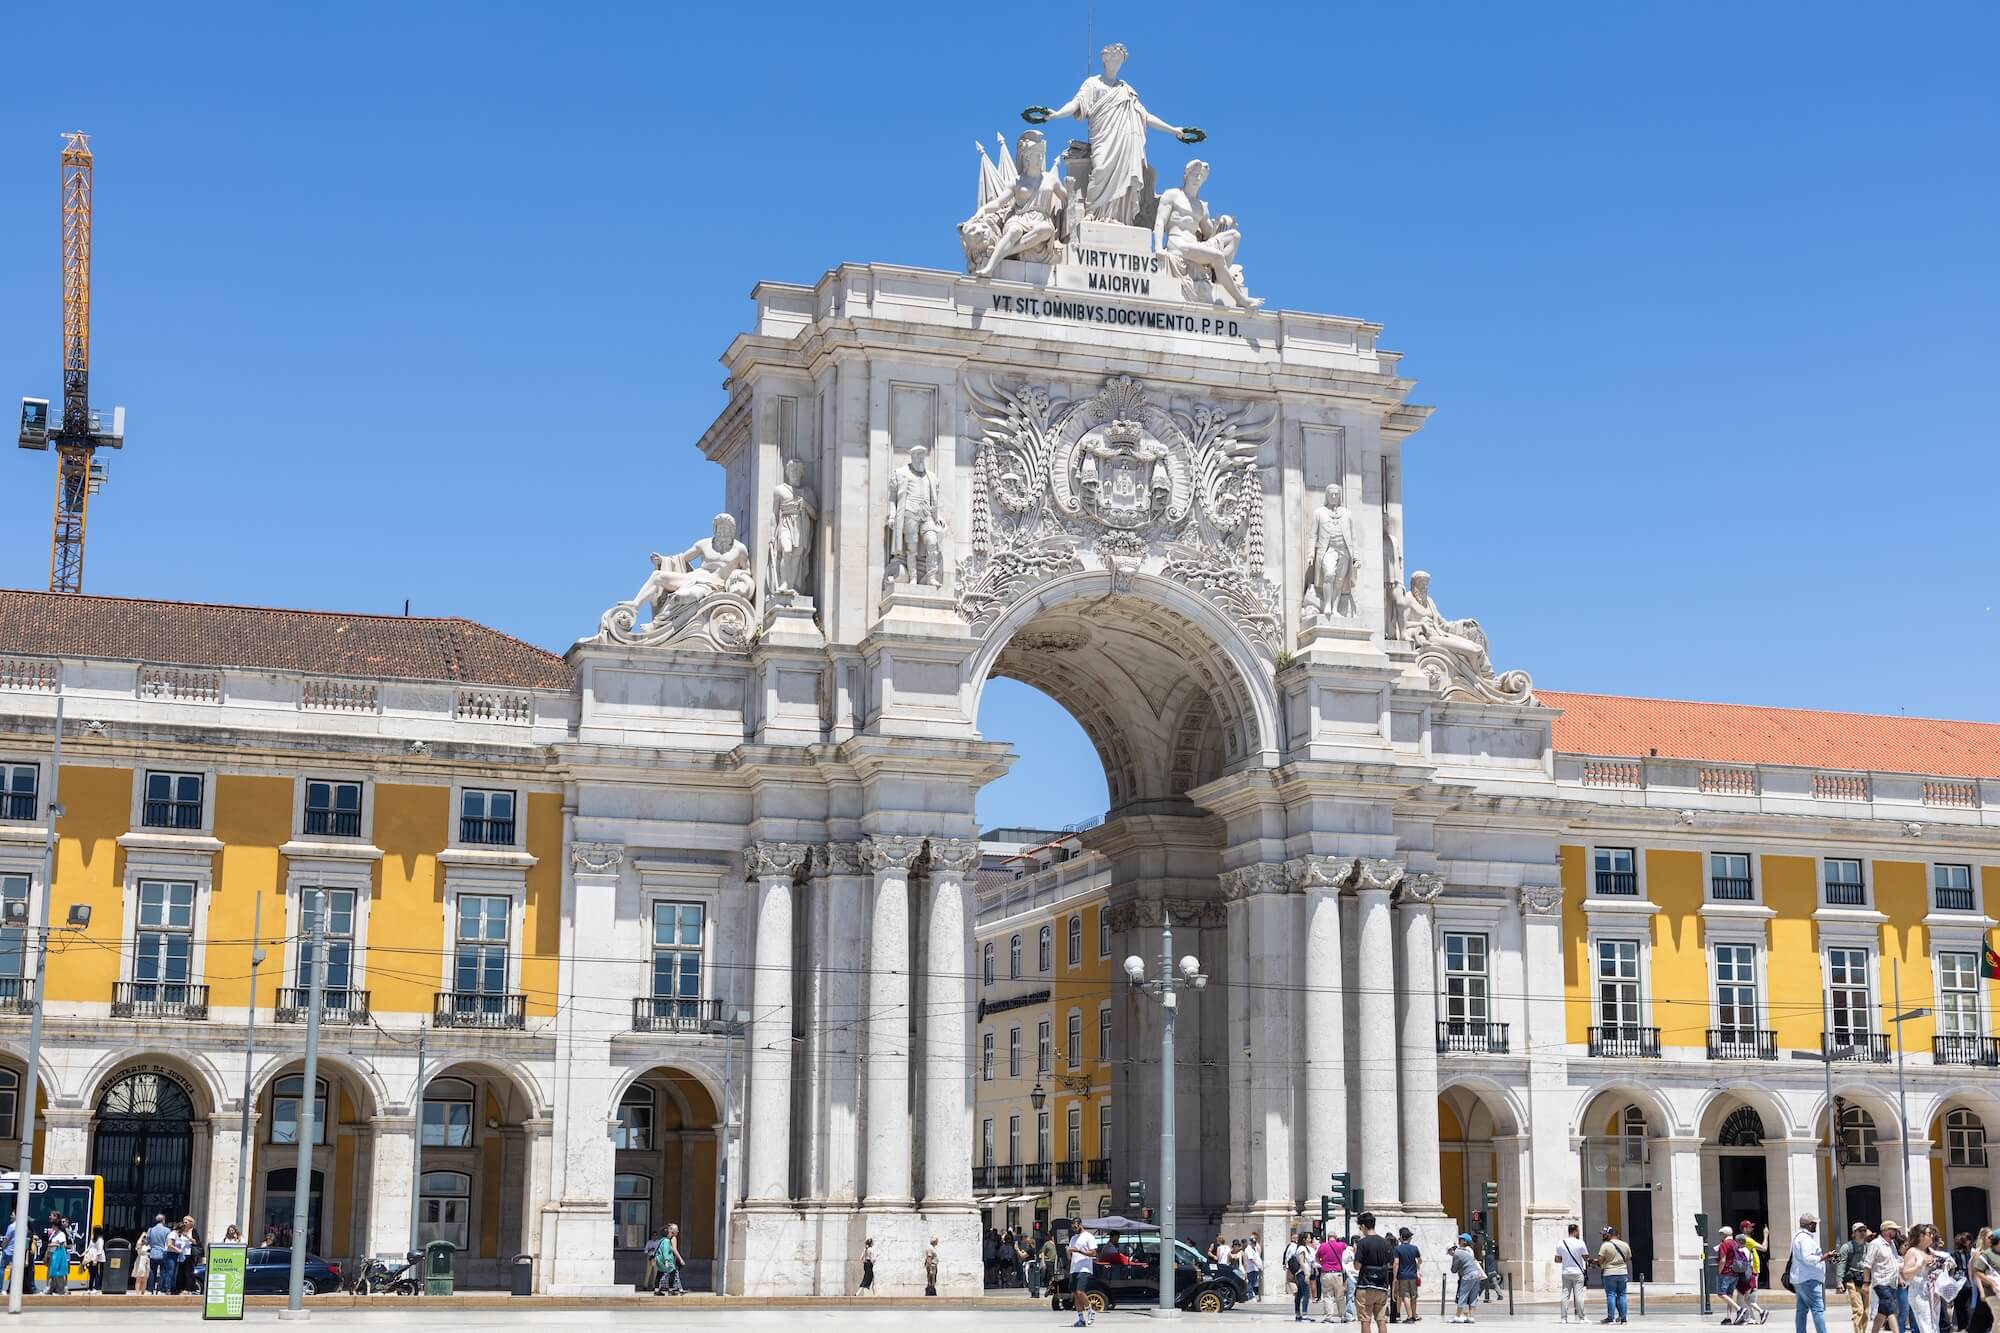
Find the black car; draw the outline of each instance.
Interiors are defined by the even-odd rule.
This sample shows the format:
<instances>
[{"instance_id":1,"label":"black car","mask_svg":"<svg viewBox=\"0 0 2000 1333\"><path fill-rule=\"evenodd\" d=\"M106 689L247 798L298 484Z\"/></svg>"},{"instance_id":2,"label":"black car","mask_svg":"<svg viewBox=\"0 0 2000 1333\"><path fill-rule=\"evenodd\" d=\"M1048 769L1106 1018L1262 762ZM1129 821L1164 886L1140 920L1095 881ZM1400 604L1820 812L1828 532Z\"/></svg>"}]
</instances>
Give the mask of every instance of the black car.
<instances>
[{"instance_id":1,"label":"black car","mask_svg":"<svg viewBox=\"0 0 2000 1333\"><path fill-rule=\"evenodd\" d=\"M289 1292L291 1254L290 1249L250 1247L245 1255L245 1295L283 1295ZM302 1292L307 1296L340 1291L341 1277L339 1266L308 1253L305 1258ZM205 1291L206 1262L194 1268L194 1290Z\"/></svg>"},{"instance_id":2,"label":"black car","mask_svg":"<svg viewBox=\"0 0 2000 1333\"><path fill-rule=\"evenodd\" d=\"M1157 1232L1108 1233L1099 1237L1096 1263L1086 1296L1092 1308L1099 1311L1126 1306L1154 1306L1158 1305L1160 1238ZM1217 1314L1248 1298L1247 1281L1237 1269L1214 1263L1184 1242L1175 1242L1175 1291L1178 1308ZM1051 1288L1052 1308L1059 1311L1072 1307L1066 1275Z\"/></svg>"}]
</instances>

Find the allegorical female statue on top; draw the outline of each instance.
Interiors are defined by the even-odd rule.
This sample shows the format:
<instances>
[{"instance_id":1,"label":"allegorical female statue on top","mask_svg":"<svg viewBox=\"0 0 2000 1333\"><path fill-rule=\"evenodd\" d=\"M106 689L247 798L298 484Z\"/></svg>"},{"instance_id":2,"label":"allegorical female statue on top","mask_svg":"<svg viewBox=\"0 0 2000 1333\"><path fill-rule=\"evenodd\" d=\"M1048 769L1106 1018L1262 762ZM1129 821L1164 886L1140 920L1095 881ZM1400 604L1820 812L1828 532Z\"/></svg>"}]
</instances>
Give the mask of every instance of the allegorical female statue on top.
<instances>
[{"instance_id":1,"label":"allegorical female statue on top","mask_svg":"<svg viewBox=\"0 0 2000 1333\"><path fill-rule=\"evenodd\" d=\"M1121 43L1112 43L1101 50L1103 73L1089 76L1070 100L1057 108L1034 107L1023 113L1033 124L1068 116L1087 121L1090 162L1083 216L1085 220L1137 225L1151 193L1145 150L1145 138L1148 127L1172 135L1186 143L1198 142L1204 137L1198 129L1177 127L1148 112L1131 85L1118 79L1119 72L1129 53Z\"/></svg>"}]
</instances>

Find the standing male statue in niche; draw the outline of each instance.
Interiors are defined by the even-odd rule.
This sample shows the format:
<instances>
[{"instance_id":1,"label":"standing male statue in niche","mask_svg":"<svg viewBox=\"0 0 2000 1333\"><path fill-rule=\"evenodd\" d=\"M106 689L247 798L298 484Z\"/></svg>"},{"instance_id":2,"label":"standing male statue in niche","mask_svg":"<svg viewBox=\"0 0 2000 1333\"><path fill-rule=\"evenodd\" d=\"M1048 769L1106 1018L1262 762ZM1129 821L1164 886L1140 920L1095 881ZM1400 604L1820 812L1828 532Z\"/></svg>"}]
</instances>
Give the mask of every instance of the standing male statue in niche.
<instances>
[{"instance_id":1,"label":"standing male statue in niche","mask_svg":"<svg viewBox=\"0 0 2000 1333\"><path fill-rule=\"evenodd\" d=\"M1071 99L1058 108L1030 107L1022 115L1035 125L1066 116L1087 121L1090 165L1083 208L1085 220L1137 224L1149 190L1144 138L1149 127L1191 144L1206 137L1199 129L1173 126L1147 110L1130 84L1119 80L1119 70L1129 54L1121 43L1112 43L1101 50L1103 74L1089 76Z\"/></svg>"},{"instance_id":2,"label":"standing male statue in niche","mask_svg":"<svg viewBox=\"0 0 2000 1333\"><path fill-rule=\"evenodd\" d=\"M907 462L891 476L889 492L890 514L887 580L892 582L906 579L941 588L943 580L943 539L942 516L936 477L928 471L926 445L912 445Z\"/></svg>"},{"instance_id":3,"label":"standing male statue in niche","mask_svg":"<svg viewBox=\"0 0 2000 1333\"><path fill-rule=\"evenodd\" d=\"M815 493L804 482L805 466L799 458L790 458L783 464L783 478L773 489L774 532L771 557L771 575L774 593L804 595L811 592L810 582L816 509Z\"/></svg>"},{"instance_id":4,"label":"standing male statue in niche","mask_svg":"<svg viewBox=\"0 0 2000 1333\"><path fill-rule=\"evenodd\" d=\"M1351 516L1342 503L1342 491L1336 483L1326 487L1324 503L1313 514L1311 527L1312 545L1306 572L1307 609L1323 620L1351 619L1354 614L1353 590L1356 582L1357 564Z\"/></svg>"}]
</instances>

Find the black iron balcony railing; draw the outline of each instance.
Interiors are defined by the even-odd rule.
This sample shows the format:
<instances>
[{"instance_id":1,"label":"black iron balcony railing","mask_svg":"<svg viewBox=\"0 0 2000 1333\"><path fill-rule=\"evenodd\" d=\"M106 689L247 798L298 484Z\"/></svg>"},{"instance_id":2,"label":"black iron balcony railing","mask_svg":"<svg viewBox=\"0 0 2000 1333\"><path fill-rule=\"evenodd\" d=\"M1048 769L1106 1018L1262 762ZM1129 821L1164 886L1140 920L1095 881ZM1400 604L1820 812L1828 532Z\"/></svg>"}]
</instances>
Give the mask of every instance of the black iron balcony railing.
<instances>
[{"instance_id":1,"label":"black iron balcony railing","mask_svg":"<svg viewBox=\"0 0 2000 1333\"><path fill-rule=\"evenodd\" d=\"M361 817L359 811L343 811L309 808L304 813L304 832L310 836L359 837L361 832Z\"/></svg>"},{"instance_id":2,"label":"black iron balcony railing","mask_svg":"<svg viewBox=\"0 0 2000 1333\"><path fill-rule=\"evenodd\" d=\"M1970 1034L1937 1034L1932 1039L1934 1064L1991 1067L2000 1067L2000 1038Z\"/></svg>"},{"instance_id":3,"label":"black iron balcony railing","mask_svg":"<svg viewBox=\"0 0 2000 1333\"><path fill-rule=\"evenodd\" d=\"M1935 890L1935 911L1973 911L1975 906L1974 894L1971 886L1937 886Z\"/></svg>"},{"instance_id":4,"label":"black iron balcony railing","mask_svg":"<svg viewBox=\"0 0 2000 1333\"><path fill-rule=\"evenodd\" d=\"M1657 1059L1661 1056L1660 1031L1657 1027L1618 1025L1590 1026L1588 1032L1588 1052L1591 1057Z\"/></svg>"},{"instance_id":5,"label":"black iron balcony railing","mask_svg":"<svg viewBox=\"0 0 2000 1333\"><path fill-rule=\"evenodd\" d=\"M515 821L511 818L494 818L462 817L461 822L460 842L469 845L487 845L512 846L515 834Z\"/></svg>"},{"instance_id":6,"label":"black iron balcony railing","mask_svg":"<svg viewBox=\"0 0 2000 1333\"><path fill-rule=\"evenodd\" d=\"M205 984L177 982L115 982L111 1013L112 1017L151 1019L177 1019L189 1021L203 1021L208 1017L209 989Z\"/></svg>"},{"instance_id":7,"label":"black iron balcony railing","mask_svg":"<svg viewBox=\"0 0 2000 1333\"><path fill-rule=\"evenodd\" d=\"M1018 1163L993 1167L993 1187L997 1189L1011 1189L1022 1187L1022 1168Z\"/></svg>"},{"instance_id":8,"label":"black iron balcony railing","mask_svg":"<svg viewBox=\"0 0 2000 1333\"><path fill-rule=\"evenodd\" d=\"M1748 877L1717 876L1711 878L1711 899L1717 901L1750 901L1753 897L1753 883Z\"/></svg>"},{"instance_id":9,"label":"black iron balcony railing","mask_svg":"<svg viewBox=\"0 0 2000 1333\"><path fill-rule=\"evenodd\" d=\"M995 1168L990 1165L974 1166L972 1173L972 1182L974 1190L985 1191L993 1188L992 1180Z\"/></svg>"},{"instance_id":10,"label":"black iron balcony railing","mask_svg":"<svg viewBox=\"0 0 2000 1333\"><path fill-rule=\"evenodd\" d=\"M636 1032L703 1032L721 1023L722 1000L641 996L633 999L632 1030Z\"/></svg>"},{"instance_id":11,"label":"black iron balcony railing","mask_svg":"<svg viewBox=\"0 0 2000 1333\"><path fill-rule=\"evenodd\" d=\"M1637 896L1637 871L1596 870L1595 875L1595 891L1598 896Z\"/></svg>"},{"instance_id":12,"label":"black iron balcony railing","mask_svg":"<svg viewBox=\"0 0 2000 1333\"><path fill-rule=\"evenodd\" d=\"M37 794L32 792L10 792L0 797L0 818L12 821L26 821L35 819L37 815Z\"/></svg>"},{"instance_id":13,"label":"black iron balcony railing","mask_svg":"<svg viewBox=\"0 0 2000 1333\"><path fill-rule=\"evenodd\" d=\"M1051 1164L1047 1162L1027 1163L1024 1168L1024 1181L1026 1188L1049 1187L1051 1171Z\"/></svg>"},{"instance_id":14,"label":"black iron balcony railing","mask_svg":"<svg viewBox=\"0 0 2000 1333\"><path fill-rule=\"evenodd\" d=\"M1449 1019L1437 1021L1437 1049L1439 1053L1481 1053L1506 1054L1509 1048L1508 1023L1485 1020Z\"/></svg>"},{"instance_id":15,"label":"black iron balcony railing","mask_svg":"<svg viewBox=\"0 0 2000 1333\"><path fill-rule=\"evenodd\" d=\"M1058 1186L1080 1186L1083 1182L1083 1162L1079 1160L1068 1160L1054 1163L1054 1183Z\"/></svg>"},{"instance_id":16,"label":"black iron balcony railing","mask_svg":"<svg viewBox=\"0 0 2000 1333\"><path fill-rule=\"evenodd\" d=\"M434 1026L468 1029L522 1029L525 1025L525 995L517 993L498 993L443 991L436 993L433 1018Z\"/></svg>"},{"instance_id":17,"label":"black iron balcony railing","mask_svg":"<svg viewBox=\"0 0 2000 1333\"><path fill-rule=\"evenodd\" d=\"M1827 881L1825 885L1825 897L1827 906L1850 907L1861 907L1866 905L1865 886L1859 882L1843 881Z\"/></svg>"},{"instance_id":18,"label":"black iron balcony railing","mask_svg":"<svg viewBox=\"0 0 2000 1333\"><path fill-rule=\"evenodd\" d=\"M202 822L202 807L199 801L148 800L142 803L142 826L150 828L199 829Z\"/></svg>"},{"instance_id":19,"label":"black iron balcony railing","mask_svg":"<svg viewBox=\"0 0 2000 1333\"><path fill-rule=\"evenodd\" d=\"M1728 1027L1707 1029L1707 1057L1711 1060L1773 1060L1777 1058L1774 1031L1750 1028Z\"/></svg>"},{"instance_id":20,"label":"black iron balcony railing","mask_svg":"<svg viewBox=\"0 0 2000 1333\"><path fill-rule=\"evenodd\" d=\"M34 1006L32 980L19 976L0 977L0 1013L32 1014Z\"/></svg>"},{"instance_id":21,"label":"black iron balcony railing","mask_svg":"<svg viewBox=\"0 0 2000 1333\"><path fill-rule=\"evenodd\" d=\"M361 988L342 987L327 989L323 992L321 1006L322 1021L327 1023L357 1025L369 1022L370 1004L369 991ZM297 1023L305 1021L310 1007L310 987L285 987L278 990L274 1014L277 1023Z\"/></svg>"},{"instance_id":22,"label":"black iron balcony railing","mask_svg":"<svg viewBox=\"0 0 2000 1333\"><path fill-rule=\"evenodd\" d=\"M1886 1063L1890 1060L1889 1036L1885 1033L1850 1032L1834 1032L1825 1037L1823 1050L1826 1057L1833 1062Z\"/></svg>"},{"instance_id":23,"label":"black iron balcony railing","mask_svg":"<svg viewBox=\"0 0 2000 1333\"><path fill-rule=\"evenodd\" d=\"M1107 1156L1088 1160L1086 1164L1086 1176L1085 1183L1093 1185L1109 1183L1110 1171L1110 1160Z\"/></svg>"}]
</instances>

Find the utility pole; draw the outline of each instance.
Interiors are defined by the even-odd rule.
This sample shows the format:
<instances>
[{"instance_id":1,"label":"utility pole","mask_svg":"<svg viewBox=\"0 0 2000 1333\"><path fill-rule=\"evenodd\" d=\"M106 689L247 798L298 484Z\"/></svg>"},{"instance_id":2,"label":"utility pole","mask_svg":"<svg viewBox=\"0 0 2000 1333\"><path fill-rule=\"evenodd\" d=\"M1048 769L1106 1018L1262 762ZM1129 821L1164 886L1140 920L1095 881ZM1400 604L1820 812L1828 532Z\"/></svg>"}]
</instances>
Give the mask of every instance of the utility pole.
<instances>
[{"instance_id":1,"label":"utility pole","mask_svg":"<svg viewBox=\"0 0 2000 1333\"><path fill-rule=\"evenodd\" d=\"M1900 961L1895 959L1892 963L1892 1003L1895 1011L1889 1021L1895 1026L1899 1133L1899 1159L1901 1163L1903 1217L1911 1217L1910 1183L1909 1128L1904 1069L1902 1026L1905 1022L1930 1016L1932 1011L1928 1006L1903 1011L1900 1000Z\"/></svg>"},{"instance_id":2,"label":"utility pole","mask_svg":"<svg viewBox=\"0 0 2000 1333\"><path fill-rule=\"evenodd\" d=\"M735 1044L745 1030L750 1016L747 1012L739 1011L721 1026L725 1040L722 1119L718 1147L719 1234L717 1246L717 1273L713 1281L715 1292L722 1295L726 1288L730 1224L730 1194L729 1171L730 1128L733 1110L732 1057Z\"/></svg>"},{"instance_id":3,"label":"utility pole","mask_svg":"<svg viewBox=\"0 0 2000 1333\"><path fill-rule=\"evenodd\" d=\"M1826 1035L1821 1048L1830 1164L1831 1196L1824 1210L1828 1220L1828 1240L1835 1240L1848 1234L1838 1226L1844 1210L1844 1195L1841 1188L1840 1167L1841 1150L1839 1121L1832 1091L1831 1070L1833 1060L1830 1000L1823 1000L1823 1030Z\"/></svg>"},{"instance_id":4,"label":"utility pole","mask_svg":"<svg viewBox=\"0 0 2000 1333\"><path fill-rule=\"evenodd\" d=\"M1174 1038L1179 992L1185 989L1203 990L1209 979L1201 973L1198 959L1191 954L1181 959L1176 972L1170 920L1163 912L1158 980L1147 981L1144 961L1136 954L1125 959L1124 970L1132 985L1158 998L1162 1011L1161 1058L1160 1276L1158 1306L1163 1317L1176 1316L1176 1198L1175 1061Z\"/></svg>"},{"instance_id":5,"label":"utility pole","mask_svg":"<svg viewBox=\"0 0 2000 1333\"><path fill-rule=\"evenodd\" d=\"M315 1117L317 1057L325 974L317 946L324 937L323 891L317 887L302 890L302 899L310 894L311 910L302 914L301 968L310 968L306 1044L297 1126L297 1148L287 1307L280 1317L291 1321L310 1318L303 1305L304 1264L309 1233L310 1183L314 1142L317 1131Z\"/></svg>"},{"instance_id":6,"label":"utility pole","mask_svg":"<svg viewBox=\"0 0 2000 1333\"><path fill-rule=\"evenodd\" d=\"M422 1138L423 1132L427 1023L420 1019L418 1042L415 1092L413 1096L415 1119L412 1154L410 1220L408 1252L419 1251L422 1163Z\"/></svg>"},{"instance_id":7,"label":"utility pole","mask_svg":"<svg viewBox=\"0 0 2000 1333\"><path fill-rule=\"evenodd\" d=\"M249 1015L246 1027L246 1044L239 1138L238 1175L235 1216L238 1225L247 1237L249 1229L247 1214L247 1187L250 1170L250 1132L252 1108L251 1103L255 1045L255 1018L258 998L257 981L258 968L267 955L261 945L261 893L253 901L253 930L250 974Z\"/></svg>"},{"instance_id":8,"label":"utility pole","mask_svg":"<svg viewBox=\"0 0 2000 1333\"><path fill-rule=\"evenodd\" d=\"M25 1074L22 1107L17 1193L13 1226L13 1249L8 1296L8 1315L20 1316L27 1267L33 1262L29 1231L32 1160L47 967L47 943L53 894L57 827L63 809L58 801L64 709L64 697L58 693L47 805L38 935L29 1049Z\"/></svg>"}]
</instances>

